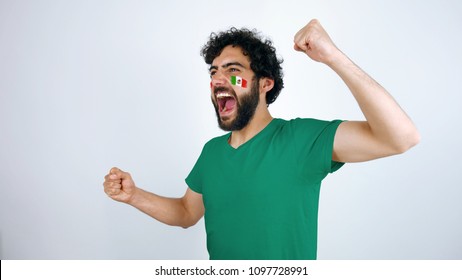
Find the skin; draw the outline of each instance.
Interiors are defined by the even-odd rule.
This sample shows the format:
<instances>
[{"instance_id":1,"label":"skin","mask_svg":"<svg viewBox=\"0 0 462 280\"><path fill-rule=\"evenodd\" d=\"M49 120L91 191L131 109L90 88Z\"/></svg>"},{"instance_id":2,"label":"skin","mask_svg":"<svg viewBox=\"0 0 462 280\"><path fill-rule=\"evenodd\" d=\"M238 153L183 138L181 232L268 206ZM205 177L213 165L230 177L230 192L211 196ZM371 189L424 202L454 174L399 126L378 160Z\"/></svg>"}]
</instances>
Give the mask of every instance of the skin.
<instances>
[{"instance_id":1,"label":"skin","mask_svg":"<svg viewBox=\"0 0 462 280\"><path fill-rule=\"evenodd\" d=\"M388 92L355 64L343 53L337 48L318 20L312 20L294 36L294 49L305 54L313 60L325 64L338 74L348 87L359 105L365 117L366 121L353 121L343 122L338 128L334 141L333 160L343 162L360 162L403 153L418 143L421 137L413 123ZM103 183L105 192L111 199L129 204L163 223L186 228L195 224L204 214L202 195L187 188L185 195L181 198L166 198L146 191L136 186L130 174L117 168L112 168ZM211 73L212 84L211 95L212 100L217 100L212 89L217 86L232 87L229 82L229 76L233 75L240 76L252 83L253 72L250 68L250 62L239 47L227 46L217 58L212 62ZM274 81L268 78L259 79L259 103L254 116L248 125L239 131L232 131L229 143L232 147L237 148L252 138L268 125L273 119L266 105L265 95L274 85ZM234 120L236 112L234 110L221 117L222 121L228 122ZM237 99L249 90L233 86Z\"/></svg>"}]
</instances>

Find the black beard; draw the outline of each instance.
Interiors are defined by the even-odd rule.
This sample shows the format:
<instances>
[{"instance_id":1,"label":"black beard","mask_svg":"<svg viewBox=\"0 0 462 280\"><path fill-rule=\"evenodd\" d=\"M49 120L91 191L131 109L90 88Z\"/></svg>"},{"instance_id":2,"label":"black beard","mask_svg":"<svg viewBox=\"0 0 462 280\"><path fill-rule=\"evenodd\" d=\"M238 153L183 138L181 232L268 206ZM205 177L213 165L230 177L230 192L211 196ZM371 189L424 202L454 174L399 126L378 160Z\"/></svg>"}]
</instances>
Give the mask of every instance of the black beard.
<instances>
[{"instance_id":1,"label":"black beard","mask_svg":"<svg viewBox=\"0 0 462 280\"><path fill-rule=\"evenodd\" d=\"M252 86L249 93L245 93L238 99L236 98L237 114L235 119L231 123L227 124L223 123L220 117L218 105L213 102L215 109L219 126L222 130L227 131L238 131L244 128L252 119L255 113L257 107L259 103L259 87L258 82L253 81ZM233 90L232 94L236 97L237 96Z\"/></svg>"}]
</instances>

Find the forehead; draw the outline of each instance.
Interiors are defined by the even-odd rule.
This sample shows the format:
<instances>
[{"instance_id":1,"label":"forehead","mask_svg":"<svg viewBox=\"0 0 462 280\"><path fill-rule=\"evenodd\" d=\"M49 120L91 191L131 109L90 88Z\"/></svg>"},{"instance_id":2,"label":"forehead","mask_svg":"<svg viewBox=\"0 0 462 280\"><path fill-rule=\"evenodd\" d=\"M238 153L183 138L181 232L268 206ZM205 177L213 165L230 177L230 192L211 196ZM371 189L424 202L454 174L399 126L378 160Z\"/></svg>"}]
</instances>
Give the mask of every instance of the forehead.
<instances>
[{"instance_id":1,"label":"forehead","mask_svg":"<svg viewBox=\"0 0 462 280\"><path fill-rule=\"evenodd\" d=\"M223 49L219 56L216 57L212 62L212 66L216 66L218 67L229 62L234 61L240 62L242 64L249 67L250 61L249 57L244 55L243 53L243 49L241 47L237 46L234 47L231 45L224 47Z\"/></svg>"}]
</instances>

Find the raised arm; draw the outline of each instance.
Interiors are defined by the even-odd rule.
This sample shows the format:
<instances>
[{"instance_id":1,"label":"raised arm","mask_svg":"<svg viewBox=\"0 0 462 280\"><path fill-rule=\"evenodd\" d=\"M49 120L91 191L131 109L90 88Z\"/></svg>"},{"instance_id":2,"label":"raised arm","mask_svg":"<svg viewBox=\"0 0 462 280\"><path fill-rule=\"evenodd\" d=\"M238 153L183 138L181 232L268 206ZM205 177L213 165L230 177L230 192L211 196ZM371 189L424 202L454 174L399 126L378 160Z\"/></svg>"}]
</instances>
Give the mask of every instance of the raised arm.
<instances>
[{"instance_id":1,"label":"raised arm","mask_svg":"<svg viewBox=\"0 0 462 280\"><path fill-rule=\"evenodd\" d=\"M188 188L185 194L182 198L170 198L159 196L136 187L134 182L130 174L117 168L112 168L109 173L105 176L105 180L103 184L105 193L111 198L117 201L126 203L136 208L163 223L174 226L179 226L186 228L196 224L199 219L204 215L204 208L201 194L196 193Z\"/></svg>"},{"instance_id":2,"label":"raised arm","mask_svg":"<svg viewBox=\"0 0 462 280\"><path fill-rule=\"evenodd\" d=\"M295 50L306 53L311 59L325 64L335 71L342 79L348 87L359 105L367 121L353 121L343 122L338 128L334 142L333 160L343 162L360 162L388 156L405 152L419 142L420 136L415 126L410 119L388 92L379 84L355 64L343 53L337 48L318 20L312 20L294 36Z\"/></svg>"}]
</instances>

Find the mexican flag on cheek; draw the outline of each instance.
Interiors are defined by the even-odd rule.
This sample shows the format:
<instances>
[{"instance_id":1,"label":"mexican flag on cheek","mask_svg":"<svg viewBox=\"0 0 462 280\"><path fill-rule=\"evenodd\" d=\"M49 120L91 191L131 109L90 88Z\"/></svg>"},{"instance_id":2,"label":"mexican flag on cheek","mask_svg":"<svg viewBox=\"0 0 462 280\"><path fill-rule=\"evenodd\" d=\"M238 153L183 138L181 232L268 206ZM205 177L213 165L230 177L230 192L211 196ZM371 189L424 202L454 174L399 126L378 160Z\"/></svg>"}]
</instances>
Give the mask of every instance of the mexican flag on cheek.
<instances>
[{"instance_id":1,"label":"mexican flag on cheek","mask_svg":"<svg viewBox=\"0 0 462 280\"><path fill-rule=\"evenodd\" d=\"M247 86L247 81L241 77L239 76L231 76L230 79L232 85L241 86L239 87L246 88Z\"/></svg>"}]
</instances>

